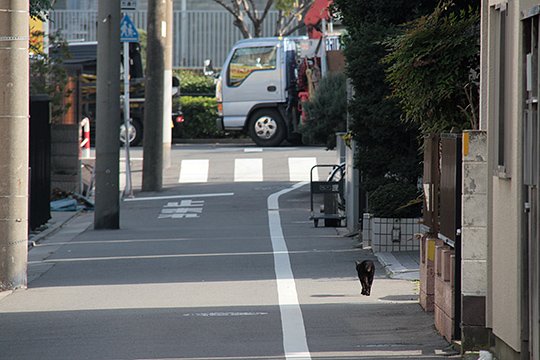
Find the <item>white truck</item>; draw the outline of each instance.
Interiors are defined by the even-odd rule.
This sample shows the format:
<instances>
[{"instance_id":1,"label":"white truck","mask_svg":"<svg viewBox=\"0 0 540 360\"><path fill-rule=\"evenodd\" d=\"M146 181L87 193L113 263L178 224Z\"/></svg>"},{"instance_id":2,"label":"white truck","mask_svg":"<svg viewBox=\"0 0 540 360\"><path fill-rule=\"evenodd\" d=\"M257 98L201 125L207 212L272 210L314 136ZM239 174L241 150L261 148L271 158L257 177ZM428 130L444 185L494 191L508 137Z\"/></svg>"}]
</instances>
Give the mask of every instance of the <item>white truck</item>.
<instances>
[{"instance_id":1,"label":"white truck","mask_svg":"<svg viewBox=\"0 0 540 360\"><path fill-rule=\"evenodd\" d=\"M299 117L297 105L297 62L300 40L308 38L259 38L242 40L236 43L227 57L217 82L216 93L218 104L218 127L226 131L242 131L248 133L255 143L260 146L278 146L284 139L294 140L298 129Z\"/></svg>"},{"instance_id":2,"label":"white truck","mask_svg":"<svg viewBox=\"0 0 540 360\"><path fill-rule=\"evenodd\" d=\"M318 81L328 68L327 57L329 51L334 52L340 48L339 35L327 35L333 32L333 28L329 9L334 0L314 0L303 20L309 35L301 37L286 37L258 38L241 40L235 44L227 57L217 82L216 91L219 115L217 121L218 128L228 131L242 131L248 133L255 143L260 146L277 146L287 139L293 143L299 141L299 125L303 118L302 105L313 93Z\"/></svg>"},{"instance_id":3,"label":"white truck","mask_svg":"<svg viewBox=\"0 0 540 360\"><path fill-rule=\"evenodd\" d=\"M247 39L238 41L233 47L226 59L217 82L216 95L218 106L217 127L226 131L242 131L248 134L258 146L276 146L286 139L294 143L299 141L299 125L302 120L302 102L307 100L313 92L317 82L327 70L327 54L339 52L339 36L328 36L320 39L311 39L307 37L280 37Z\"/></svg>"}]
</instances>

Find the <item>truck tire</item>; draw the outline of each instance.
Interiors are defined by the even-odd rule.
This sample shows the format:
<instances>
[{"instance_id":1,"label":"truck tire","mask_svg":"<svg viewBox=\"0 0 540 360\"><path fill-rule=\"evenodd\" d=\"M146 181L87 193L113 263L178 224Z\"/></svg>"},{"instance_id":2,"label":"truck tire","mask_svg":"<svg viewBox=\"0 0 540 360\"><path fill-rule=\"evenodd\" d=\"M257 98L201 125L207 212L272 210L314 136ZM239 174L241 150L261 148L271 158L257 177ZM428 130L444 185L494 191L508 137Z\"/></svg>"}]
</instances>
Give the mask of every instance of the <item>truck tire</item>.
<instances>
[{"instance_id":1,"label":"truck tire","mask_svg":"<svg viewBox=\"0 0 540 360\"><path fill-rule=\"evenodd\" d=\"M129 134L130 146L136 146L140 144L142 140L143 132L143 128L141 123L139 119L133 118L130 122L129 130ZM126 133L123 121L120 125L120 141L123 146L125 142Z\"/></svg>"},{"instance_id":2,"label":"truck tire","mask_svg":"<svg viewBox=\"0 0 540 360\"><path fill-rule=\"evenodd\" d=\"M280 145L287 136L287 131L286 124L277 110L271 109L261 109L254 112L250 118L249 127L249 135L258 146L266 146L268 147Z\"/></svg>"}]
</instances>

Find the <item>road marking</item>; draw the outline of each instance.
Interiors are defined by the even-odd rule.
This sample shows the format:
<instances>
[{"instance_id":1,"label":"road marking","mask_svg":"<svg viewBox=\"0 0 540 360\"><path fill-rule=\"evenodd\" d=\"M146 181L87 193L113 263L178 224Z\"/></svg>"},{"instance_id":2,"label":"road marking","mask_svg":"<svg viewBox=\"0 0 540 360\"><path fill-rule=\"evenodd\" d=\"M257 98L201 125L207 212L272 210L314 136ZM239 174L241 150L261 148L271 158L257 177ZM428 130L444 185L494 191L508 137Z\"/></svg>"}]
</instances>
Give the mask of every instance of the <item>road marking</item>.
<instances>
[{"instance_id":1,"label":"road marking","mask_svg":"<svg viewBox=\"0 0 540 360\"><path fill-rule=\"evenodd\" d=\"M283 345L286 359L297 359L310 360L311 356L308 347L302 313L299 303L294 277L291 266L288 249L285 241L281 225L279 210L279 197L284 194L294 190L307 184L303 182L270 195L267 200L270 234L274 256L274 261L278 295L282 325L283 341Z\"/></svg>"},{"instance_id":2,"label":"road marking","mask_svg":"<svg viewBox=\"0 0 540 360\"><path fill-rule=\"evenodd\" d=\"M208 181L209 160L182 160L180 172L179 183L203 183Z\"/></svg>"},{"instance_id":3,"label":"road marking","mask_svg":"<svg viewBox=\"0 0 540 360\"><path fill-rule=\"evenodd\" d=\"M302 157L298 158L288 158L289 169L289 173L290 181L310 181L310 173L313 166L317 165L317 159L314 157ZM318 172L314 170L313 175L313 181L318 181Z\"/></svg>"},{"instance_id":4,"label":"road marking","mask_svg":"<svg viewBox=\"0 0 540 360\"><path fill-rule=\"evenodd\" d=\"M199 218L203 210L204 202L203 200L193 200L190 199L186 200L182 200L180 203L176 202L169 202L162 208L161 212L158 216L158 219L172 219L195 218Z\"/></svg>"},{"instance_id":5,"label":"road marking","mask_svg":"<svg viewBox=\"0 0 540 360\"><path fill-rule=\"evenodd\" d=\"M215 197L228 196L232 196L235 194L233 193L212 193L208 194L203 194L181 195L161 196L153 197L131 198L126 198L122 200L128 202L137 201L148 201L165 200L174 199L197 198Z\"/></svg>"},{"instance_id":6,"label":"road marking","mask_svg":"<svg viewBox=\"0 0 540 360\"><path fill-rule=\"evenodd\" d=\"M185 314L182 316L187 317L228 317L249 316L259 316L268 315L268 313L266 312L204 312L202 313L191 313Z\"/></svg>"},{"instance_id":7,"label":"road marking","mask_svg":"<svg viewBox=\"0 0 540 360\"><path fill-rule=\"evenodd\" d=\"M147 255L131 256L96 257L82 258L51 259L47 259L38 261L29 261L28 264L45 263L61 263L78 262L101 261L133 260L144 260L161 259L182 258L211 257L227 257L246 256L250 257L257 256L268 256L283 255L287 256L290 254L311 254L326 253L349 252L357 252L357 249L349 249L347 250L342 250L338 251L334 250L316 250L296 251L250 252L226 253L204 253L182 254Z\"/></svg>"},{"instance_id":8,"label":"road marking","mask_svg":"<svg viewBox=\"0 0 540 360\"><path fill-rule=\"evenodd\" d=\"M254 159L235 159L234 174L234 182L258 182L263 181L263 159L259 158Z\"/></svg>"}]
</instances>

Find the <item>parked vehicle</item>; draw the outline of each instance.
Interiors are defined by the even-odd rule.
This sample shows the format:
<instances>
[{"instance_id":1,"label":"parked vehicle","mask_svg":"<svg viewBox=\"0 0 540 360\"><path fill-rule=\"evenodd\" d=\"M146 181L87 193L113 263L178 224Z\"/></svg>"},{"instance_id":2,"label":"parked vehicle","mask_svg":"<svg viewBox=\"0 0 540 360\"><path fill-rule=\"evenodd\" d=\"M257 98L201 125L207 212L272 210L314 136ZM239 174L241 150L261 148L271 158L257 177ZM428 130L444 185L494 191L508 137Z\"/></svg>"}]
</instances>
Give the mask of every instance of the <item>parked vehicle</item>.
<instances>
[{"instance_id":1,"label":"parked vehicle","mask_svg":"<svg viewBox=\"0 0 540 360\"><path fill-rule=\"evenodd\" d=\"M97 46L97 42L75 42L68 44L68 50L71 58L65 60L64 64L69 67L76 67L80 68L79 79L82 116L90 118L91 130L91 134L95 134L96 94ZM120 142L123 144L128 137L131 145L139 145L142 141L144 130L144 87L145 81L140 49L139 43L130 43L129 49L130 65L130 128L126 130L123 119L123 106L121 112L121 117L118 119L120 128ZM178 78L173 75L173 96L179 96L179 89L180 83ZM179 109L173 109L173 119L182 114ZM119 58L119 64L123 62ZM123 81L121 85L123 88Z\"/></svg>"},{"instance_id":2,"label":"parked vehicle","mask_svg":"<svg viewBox=\"0 0 540 360\"><path fill-rule=\"evenodd\" d=\"M300 140L299 127L303 118L302 109L302 102L307 101L317 85L318 81L326 70L326 51L339 48L339 36L327 36L320 31L324 27L324 22L330 19L329 9L333 0L316 0L309 10L305 19L305 23L308 30L308 36L293 37L258 38L241 40L234 45L226 59L217 82L216 93L218 104L218 128L228 131L244 131L260 146L277 146L287 139L295 143ZM205 68L206 75L213 73Z\"/></svg>"}]
</instances>

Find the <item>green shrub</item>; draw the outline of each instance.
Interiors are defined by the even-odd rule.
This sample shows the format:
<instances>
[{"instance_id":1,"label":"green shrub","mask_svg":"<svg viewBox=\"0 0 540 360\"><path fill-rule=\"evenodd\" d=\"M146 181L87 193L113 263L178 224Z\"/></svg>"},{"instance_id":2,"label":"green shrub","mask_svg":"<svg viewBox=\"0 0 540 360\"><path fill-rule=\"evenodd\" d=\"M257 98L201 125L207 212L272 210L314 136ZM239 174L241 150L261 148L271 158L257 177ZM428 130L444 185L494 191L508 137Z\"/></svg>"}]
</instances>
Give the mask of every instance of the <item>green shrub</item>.
<instances>
[{"instance_id":1,"label":"green shrub","mask_svg":"<svg viewBox=\"0 0 540 360\"><path fill-rule=\"evenodd\" d=\"M175 126L174 133L174 137L179 138L186 138L190 139L195 138L220 138L225 136L224 132L218 130L216 125L217 113L217 104L215 98L207 97L201 97L181 96L180 98L182 111L184 116L184 122Z\"/></svg>"},{"instance_id":2,"label":"green shrub","mask_svg":"<svg viewBox=\"0 0 540 360\"><path fill-rule=\"evenodd\" d=\"M201 74L196 71L190 70L175 70L175 75L179 77L180 81L180 91L181 95L190 96L215 96L215 88L214 79L211 77L205 76Z\"/></svg>"},{"instance_id":3,"label":"green shrub","mask_svg":"<svg viewBox=\"0 0 540 360\"><path fill-rule=\"evenodd\" d=\"M335 132L346 131L347 98L346 93L346 76L343 74L329 74L321 79L317 88L311 99L303 105L307 116L307 122L299 129L302 135L302 139L305 144L324 144L330 149L335 148L336 144Z\"/></svg>"},{"instance_id":4,"label":"green shrub","mask_svg":"<svg viewBox=\"0 0 540 360\"><path fill-rule=\"evenodd\" d=\"M380 186L369 195L369 212L377 217L388 218L412 218L419 217L421 213L421 206L422 202L419 199L419 192L416 186L406 183L393 182Z\"/></svg>"}]
</instances>

